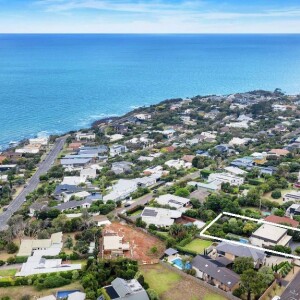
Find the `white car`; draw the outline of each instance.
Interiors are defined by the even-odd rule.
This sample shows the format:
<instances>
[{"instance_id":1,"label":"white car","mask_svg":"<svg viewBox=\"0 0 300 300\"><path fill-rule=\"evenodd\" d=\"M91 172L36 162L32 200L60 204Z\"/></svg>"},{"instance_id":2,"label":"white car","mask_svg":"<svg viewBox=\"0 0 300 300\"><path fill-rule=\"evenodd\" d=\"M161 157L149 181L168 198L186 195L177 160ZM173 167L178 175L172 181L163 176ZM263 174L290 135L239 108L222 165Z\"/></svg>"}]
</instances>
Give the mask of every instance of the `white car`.
<instances>
[{"instance_id":1,"label":"white car","mask_svg":"<svg viewBox=\"0 0 300 300\"><path fill-rule=\"evenodd\" d=\"M271 299L274 300L280 300L281 299L280 296L275 296Z\"/></svg>"}]
</instances>

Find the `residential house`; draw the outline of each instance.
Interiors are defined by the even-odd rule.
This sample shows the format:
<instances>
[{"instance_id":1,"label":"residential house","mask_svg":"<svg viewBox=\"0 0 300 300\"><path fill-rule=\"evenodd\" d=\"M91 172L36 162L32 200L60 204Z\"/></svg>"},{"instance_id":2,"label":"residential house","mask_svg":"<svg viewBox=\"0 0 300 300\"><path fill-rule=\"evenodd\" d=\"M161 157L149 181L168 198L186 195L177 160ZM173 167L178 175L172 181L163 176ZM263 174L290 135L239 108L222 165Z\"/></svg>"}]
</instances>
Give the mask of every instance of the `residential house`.
<instances>
[{"instance_id":1,"label":"residential house","mask_svg":"<svg viewBox=\"0 0 300 300\"><path fill-rule=\"evenodd\" d=\"M130 249L130 245L128 242L124 242L122 237L118 236L118 234L114 232L105 232L102 239L103 249L102 248L103 254L109 254L113 256L122 255L123 255L124 251L129 251Z\"/></svg>"},{"instance_id":2,"label":"residential house","mask_svg":"<svg viewBox=\"0 0 300 300\"><path fill-rule=\"evenodd\" d=\"M151 118L151 114L143 113L139 113L141 114L136 114L135 117L140 120L150 120Z\"/></svg>"},{"instance_id":3,"label":"residential house","mask_svg":"<svg viewBox=\"0 0 300 300\"><path fill-rule=\"evenodd\" d=\"M163 205L167 205L169 206L177 209L180 210L189 206L190 202L190 200L186 198L170 194L164 194L166 195L162 195L155 199L158 204Z\"/></svg>"},{"instance_id":4,"label":"residential house","mask_svg":"<svg viewBox=\"0 0 300 300\"><path fill-rule=\"evenodd\" d=\"M119 278L117 278L111 282L111 285L104 287L106 293L110 298L112 300L149 300L148 294L138 281L136 279L126 280ZM101 300L103 299L102 297Z\"/></svg>"},{"instance_id":5,"label":"residential house","mask_svg":"<svg viewBox=\"0 0 300 300\"><path fill-rule=\"evenodd\" d=\"M85 300L86 298L86 294L82 292L78 291L76 291L71 293L70 293L67 298L67 300Z\"/></svg>"},{"instance_id":6,"label":"residential house","mask_svg":"<svg viewBox=\"0 0 300 300\"><path fill-rule=\"evenodd\" d=\"M210 194L210 192L209 192L204 189L200 189L202 188L196 190L191 193L190 192L189 198L191 199L195 199L199 201L200 203L204 203L204 202L206 199Z\"/></svg>"},{"instance_id":7,"label":"residential house","mask_svg":"<svg viewBox=\"0 0 300 300\"><path fill-rule=\"evenodd\" d=\"M287 107L284 105L277 104L273 104L272 107L274 111L282 111L280 112L286 111Z\"/></svg>"},{"instance_id":8,"label":"residential house","mask_svg":"<svg viewBox=\"0 0 300 300\"><path fill-rule=\"evenodd\" d=\"M73 185L77 186L83 183L85 183L85 178L80 176L66 176L63 178L63 182L62 180L61 185L66 185L75 186Z\"/></svg>"},{"instance_id":9,"label":"residential house","mask_svg":"<svg viewBox=\"0 0 300 300\"><path fill-rule=\"evenodd\" d=\"M47 201L43 201L41 202L34 202L29 208L29 216L33 217L37 213L41 212L42 211L48 210L48 203Z\"/></svg>"},{"instance_id":10,"label":"residential house","mask_svg":"<svg viewBox=\"0 0 300 300\"><path fill-rule=\"evenodd\" d=\"M114 145L110 147L110 156L113 157L119 155L120 155L127 152L128 151L126 146L122 145Z\"/></svg>"},{"instance_id":11,"label":"residential house","mask_svg":"<svg viewBox=\"0 0 300 300\"><path fill-rule=\"evenodd\" d=\"M224 170L234 175L238 175L243 176L247 174L248 172L241 169L237 167L229 166L227 167L225 167Z\"/></svg>"},{"instance_id":12,"label":"residential house","mask_svg":"<svg viewBox=\"0 0 300 300\"><path fill-rule=\"evenodd\" d=\"M56 272L63 272L77 270L81 270L81 264L64 264L62 263L62 259L47 259L40 256L32 256L27 259L27 262L22 264L21 270L14 275L18 277L23 276L30 276L36 274L44 274Z\"/></svg>"},{"instance_id":13,"label":"residential house","mask_svg":"<svg viewBox=\"0 0 300 300\"><path fill-rule=\"evenodd\" d=\"M291 201L298 203L300 203L300 191L292 191L290 192L289 192L283 195L283 200L284 202Z\"/></svg>"},{"instance_id":14,"label":"residential house","mask_svg":"<svg viewBox=\"0 0 300 300\"><path fill-rule=\"evenodd\" d=\"M110 140L110 142L113 142L111 143L122 140L124 137L124 135L122 134L118 134L119 133L115 134L112 134L114 135L107 136Z\"/></svg>"},{"instance_id":15,"label":"residential house","mask_svg":"<svg viewBox=\"0 0 300 300\"><path fill-rule=\"evenodd\" d=\"M115 201L115 202L123 200L129 197L131 193L135 192L137 189L137 184L135 181L124 179L120 179L111 187L111 191L106 195L103 198L104 202L105 202L109 200Z\"/></svg>"},{"instance_id":16,"label":"residential house","mask_svg":"<svg viewBox=\"0 0 300 300\"><path fill-rule=\"evenodd\" d=\"M54 208L60 210L58 211L63 212L67 210L83 209L83 208L87 209L90 208L92 204L95 200L85 198L85 199L77 201L78 200L74 200L62 203L54 207ZM100 198L99 200L101 200Z\"/></svg>"},{"instance_id":17,"label":"residential house","mask_svg":"<svg viewBox=\"0 0 300 300\"><path fill-rule=\"evenodd\" d=\"M300 215L300 204L292 204L291 206L287 208L286 212L286 216L291 217Z\"/></svg>"},{"instance_id":18,"label":"residential house","mask_svg":"<svg viewBox=\"0 0 300 300\"><path fill-rule=\"evenodd\" d=\"M166 165L171 168L174 168L178 170L184 168L191 168L192 166L193 165L189 162L184 162L183 160L177 159L178 160L175 159L167 161L166 160L165 165Z\"/></svg>"},{"instance_id":19,"label":"residential house","mask_svg":"<svg viewBox=\"0 0 300 300\"><path fill-rule=\"evenodd\" d=\"M223 264L204 255L198 255L192 259L192 267L196 272L196 277L200 278L206 282L211 284L225 291L230 292L234 291L235 289L239 287L240 276L234 272L226 268Z\"/></svg>"},{"instance_id":20,"label":"residential house","mask_svg":"<svg viewBox=\"0 0 300 300\"><path fill-rule=\"evenodd\" d=\"M62 232L57 232L59 233L53 233L49 239L35 239L37 240L29 239L22 239L21 242L19 250L17 256L43 256L41 255L48 256L55 256L59 254L61 250L63 245L62 242Z\"/></svg>"},{"instance_id":21,"label":"residential house","mask_svg":"<svg viewBox=\"0 0 300 300\"><path fill-rule=\"evenodd\" d=\"M251 234L250 240L251 244L260 247L271 247L276 245L287 246L288 246L290 241L291 241L292 237L288 235L288 230L284 228L279 227L268 224L262 224L256 231Z\"/></svg>"},{"instance_id":22,"label":"residential house","mask_svg":"<svg viewBox=\"0 0 300 300\"><path fill-rule=\"evenodd\" d=\"M264 265L266 259L266 255L264 251L255 249L248 247L243 246L245 245L235 245L228 242L222 242L217 245L215 249L216 249L217 254L223 256L233 262L238 257L249 257L253 258L255 268L259 268L260 266Z\"/></svg>"},{"instance_id":23,"label":"residential house","mask_svg":"<svg viewBox=\"0 0 300 300\"><path fill-rule=\"evenodd\" d=\"M276 156L278 157L285 156L290 153L288 150L284 149L272 149L268 152L268 156Z\"/></svg>"},{"instance_id":24,"label":"residential house","mask_svg":"<svg viewBox=\"0 0 300 300\"><path fill-rule=\"evenodd\" d=\"M173 224L176 219L180 218L182 214L180 211L161 208L149 207L145 207L141 215L142 221L144 221L148 226L152 224L158 227L164 227L168 228L169 227Z\"/></svg>"},{"instance_id":25,"label":"residential house","mask_svg":"<svg viewBox=\"0 0 300 300\"><path fill-rule=\"evenodd\" d=\"M130 172L133 164L129 162L125 161L120 161L122 162L116 162L112 163L112 167L111 168L112 172L113 172L117 175L122 174L126 172Z\"/></svg>"},{"instance_id":26,"label":"residential house","mask_svg":"<svg viewBox=\"0 0 300 300\"><path fill-rule=\"evenodd\" d=\"M95 133L91 132L83 133L85 132L77 132L76 135L76 140L80 141L81 140L94 140L96 136Z\"/></svg>"},{"instance_id":27,"label":"residential house","mask_svg":"<svg viewBox=\"0 0 300 300\"><path fill-rule=\"evenodd\" d=\"M266 163L267 161L267 154L266 152L258 153L260 152L255 152L251 154L251 156L253 159L253 163L257 165L262 165Z\"/></svg>"},{"instance_id":28,"label":"residential house","mask_svg":"<svg viewBox=\"0 0 300 300\"><path fill-rule=\"evenodd\" d=\"M228 183L231 185L241 186L244 182L244 178L228 173L211 173L208 178L208 182L212 182L217 181L221 183Z\"/></svg>"},{"instance_id":29,"label":"residential house","mask_svg":"<svg viewBox=\"0 0 300 300\"><path fill-rule=\"evenodd\" d=\"M73 151L75 150L79 150L80 147L82 147L82 143L80 142L73 142L68 145L68 149Z\"/></svg>"},{"instance_id":30,"label":"residential house","mask_svg":"<svg viewBox=\"0 0 300 300\"><path fill-rule=\"evenodd\" d=\"M0 165L3 164L3 161L4 163L7 158L6 156L2 155L0 155Z\"/></svg>"},{"instance_id":31,"label":"residential house","mask_svg":"<svg viewBox=\"0 0 300 300\"><path fill-rule=\"evenodd\" d=\"M234 160L230 163L231 166L238 167L242 167L248 169L249 169L253 168L254 164L253 159L252 157L244 157L242 158L238 158Z\"/></svg>"},{"instance_id":32,"label":"residential house","mask_svg":"<svg viewBox=\"0 0 300 300\"><path fill-rule=\"evenodd\" d=\"M228 127L233 128L237 128L248 129L249 127L248 122L246 121L243 121L239 122L232 122L225 125Z\"/></svg>"},{"instance_id":33,"label":"residential house","mask_svg":"<svg viewBox=\"0 0 300 300\"><path fill-rule=\"evenodd\" d=\"M89 179L95 179L97 177L97 173L96 169L92 168L85 168L80 171L80 179L81 177L84 182L85 182Z\"/></svg>"},{"instance_id":34,"label":"residential house","mask_svg":"<svg viewBox=\"0 0 300 300\"><path fill-rule=\"evenodd\" d=\"M61 184L56 187L54 192L53 195L55 198L62 201L64 199L65 195L72 194L83 191L83 188L76 185Z\"/></svg>"},{"instance_id":35,"label":"residential house","mask_svg":"<svg viewBox=\"0 0 300 300\"><path fill-rule=\"evenodd\" d=\"M245 138L241 138L236 137L232 138L229 142L229 145L232 146L242 146L246 145L249 141L251 139Z\"/></svg>"},{"instance_id":36,"label":"residential house","mask_svg":"<svg viewBox=\"0 0 300 300\"><path fill-rule=\"evenodd\" d=\"M76 168L81 167L79 168L86 167L92 162L92 158L76 158L74 154L72 158L71 157L66 159L66 158L61 159L60 161L61 165L65 168Z\"/></svg>"},{"instance_id":37,"label":"residential house","mask_svg":"<svg viewBox=\"0 0 300 300\"><path fill-rule=\"evenodd\" d=\"M192 163L192 162L195 157L194 155L184 155L182 158L183 161L186 162Z\"/></svg>"}]
</instances>

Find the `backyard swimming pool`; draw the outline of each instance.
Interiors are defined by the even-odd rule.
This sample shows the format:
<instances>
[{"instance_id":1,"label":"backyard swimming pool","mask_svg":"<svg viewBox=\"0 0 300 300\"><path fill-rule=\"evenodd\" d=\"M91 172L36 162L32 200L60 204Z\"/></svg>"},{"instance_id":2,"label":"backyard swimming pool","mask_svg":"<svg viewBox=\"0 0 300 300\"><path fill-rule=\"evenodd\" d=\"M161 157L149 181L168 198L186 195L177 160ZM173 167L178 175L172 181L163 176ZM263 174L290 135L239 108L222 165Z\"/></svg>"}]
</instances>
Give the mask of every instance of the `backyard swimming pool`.
<instances>
[{"instance_id":1,"label":"backyard swimming pool","mask_svg":"<svg viewBox=\"0 0 300 300\"><path fill-rule=\"evenodd\" d=\"M62 299L67 298L69 294L71 294L75 292L79 292L79 290L69 290L67 291L58 291L56 297L58 299Z\"/></svg>"},{"instance_id":2,"label":"backyard swimming pool","mask_svg":"<svg viewBox=\"0 0 300 300\"><path fill-rule=\"evenodd\" d=\"M181 258L177 258L175 259L171 262L171 263L175 265L177 268L181 270L184 269L184 265ZM192 267L190 263L188 261L185 265L185 269L191 269Z\"/></svg>"},{"instance_id":3,"label":"backyard swimming pool","mask_svg":"<svg viewBox=\"0 0 300 300\"><path fill-rule=\"evenodd\" d=\"M250 242L246 239L242 238L240 238L239 242L244 244L248 244Z\"/></svg>"}]
</instances>

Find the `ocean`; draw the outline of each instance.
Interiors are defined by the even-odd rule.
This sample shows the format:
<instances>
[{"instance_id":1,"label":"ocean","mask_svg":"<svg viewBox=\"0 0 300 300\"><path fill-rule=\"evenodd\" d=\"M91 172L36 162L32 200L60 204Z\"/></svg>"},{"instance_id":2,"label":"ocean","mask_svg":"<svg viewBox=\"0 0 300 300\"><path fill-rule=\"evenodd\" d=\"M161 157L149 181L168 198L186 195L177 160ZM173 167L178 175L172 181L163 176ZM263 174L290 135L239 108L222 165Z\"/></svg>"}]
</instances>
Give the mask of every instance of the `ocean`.
<instances>
[{"instance_id":1,"label":"ocean","mask_svg":"<svg viewBox=\"0 0 300 300\"><path fill-rule=\"evenodd\" d=\"M225 94L260 89L272 90L279 88L288 93L295 94L300 93L300 35L106 35L0 35L0 145L5 146L11 141L34 136L39 133L62 133L66 131L88 127L93 121L107 116L120 115L136 107L157 103L163 100L172 98L211 94Z\"/></svg>"}]
</instances>

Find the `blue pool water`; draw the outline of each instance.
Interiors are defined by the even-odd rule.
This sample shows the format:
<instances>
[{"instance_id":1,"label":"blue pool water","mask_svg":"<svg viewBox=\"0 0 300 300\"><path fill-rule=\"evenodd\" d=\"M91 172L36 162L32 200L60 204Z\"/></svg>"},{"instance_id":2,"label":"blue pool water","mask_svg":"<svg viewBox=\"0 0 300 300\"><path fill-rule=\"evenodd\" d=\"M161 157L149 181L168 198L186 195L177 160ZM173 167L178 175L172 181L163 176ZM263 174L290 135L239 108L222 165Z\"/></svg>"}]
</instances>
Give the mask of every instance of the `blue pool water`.
<instances>
[{"instance_id":1,"label":"blue pool water","mask_svg":"<svg viewBox=\"0 0 300 300\"><path fill-rule=\"evenodd\" d=\"M40 132L57 133L89 126L91 122L102 117L122 114L137 106L149 105L173 97L184 97L196 95L236 93L256 89L270 89L280 88L289 93L300 93L299 73L300 67L300 35L246 35L240 34L228 35L124 35L112 34L86 35L78 34L72 35L22 34L10 35L0 34L0 145L6 145L12 141L32 136Z\"/></svg>"},{"instance_id":2,"label":"blue pool water","mask_svg":"<svg viewBox=\"0 0 300 300\"><path fill-rule=\"evenodd\" d=\"M178 267L178 268L182 270L184 267L183 263L181 258L177 258L171 262ZM186 269L191 269L191 265L190 263L186 263L185 268Z\"/></svg>"},{"instance_id":3,"label":"blue pool water","mask_svg":"<svg viewBox=\"0 0 300 300\"><path fill-rule=\"evenodd\" d=\"M77 292L80 290L69 290L67 291L58 291L57 294L57 299L62 299L67 298L69 294L71 294L75 292Z\"/></svg>"},{"instance_id":4,"label":"blue pool water","mask_svg":"<svg viewBox=\"0 0 300 300\"><path fill-rule=\"evenodd\" d=\"M240 238L239 242L244 244L248 244L250 242L246 239Z\"/></svg>"}]
</instances>

